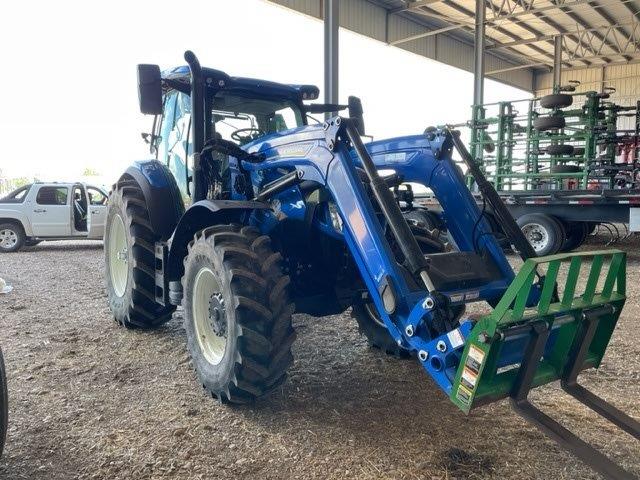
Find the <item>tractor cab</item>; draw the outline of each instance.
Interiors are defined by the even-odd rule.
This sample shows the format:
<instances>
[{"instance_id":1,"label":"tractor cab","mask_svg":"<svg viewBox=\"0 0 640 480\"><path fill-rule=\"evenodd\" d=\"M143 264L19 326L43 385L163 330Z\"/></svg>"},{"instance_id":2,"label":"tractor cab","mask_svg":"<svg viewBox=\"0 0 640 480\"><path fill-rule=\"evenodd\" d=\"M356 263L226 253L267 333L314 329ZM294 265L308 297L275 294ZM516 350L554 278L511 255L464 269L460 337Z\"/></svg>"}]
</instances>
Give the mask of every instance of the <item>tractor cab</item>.
<instances>
[{"instance_id":1,"label":"tractor cab","mask_svg":"<svg viewBox=\"0 0 640 480\"><path fill-rule=\"evenodd\" d=\"M197 116L201 117L201 122L194 119L194 101L191 88L191 75L187 65L162 72L154 65L140 65L138 71L141 108L154 115L152 134L142 134L149 145L151 153L172 171L184 199L190 204L193 185L194 152L202 149L193 147L194 137L203 143L213 139L231 142L239 147L269 135L307 125L307 112L302 101L316 99L320 91L313 85L290 85L249 78L232 77L218 70L203 68L204 86L201 99L195 99ZM229 172L229 156L219 152L212 153L219 170L214 173L224 177ZM217 192L218 196L224 196L224 192Z\"/></svg>"}]
</instances>

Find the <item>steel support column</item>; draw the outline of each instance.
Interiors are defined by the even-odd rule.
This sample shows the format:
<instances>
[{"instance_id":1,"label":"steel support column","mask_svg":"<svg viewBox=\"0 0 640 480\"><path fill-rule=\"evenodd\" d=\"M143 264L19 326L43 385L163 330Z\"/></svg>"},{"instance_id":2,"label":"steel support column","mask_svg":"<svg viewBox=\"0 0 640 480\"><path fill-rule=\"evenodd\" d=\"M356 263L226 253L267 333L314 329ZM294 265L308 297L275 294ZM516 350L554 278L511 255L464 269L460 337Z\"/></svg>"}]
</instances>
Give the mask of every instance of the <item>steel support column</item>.
<instances>
[{"instance_id":1,"label":"steel support column","mask_svg":"<svg viewBox=\"0 0 640 480\"><path fill-rule=\"evenodd\" d=\"M562 43L563 45L562 35L557 35L554 39L554 54L553 77L553 86L558 88L561 84L562 62Z\"/></svg>"},{"instance_id":2,"label":"steel support column","mask_svg":"<svg viewBox=\"0 0 640 480\"><path fill-rule=\"evenodd\" d=\"M484 54L485 46L485 19L486 15L485 4L485 0L476 0L475 23L474 61L474 94L473 101L474 105L479 105L483 103L484 99L484 86L485 64L485 58Z\"/></svg>"},{"instance_id":3,"label":"steel support column","mask_svg":"<svg viewBox=\"0 0 640 480\"><path fill-rule=\"evenodd\" d=\"M324 29L324 97L325 103L337 104L339 100L339 0L323 0L323 7ZM326 118L330 118L335 112L325 114Z\"/></svg>"}]
</instances>

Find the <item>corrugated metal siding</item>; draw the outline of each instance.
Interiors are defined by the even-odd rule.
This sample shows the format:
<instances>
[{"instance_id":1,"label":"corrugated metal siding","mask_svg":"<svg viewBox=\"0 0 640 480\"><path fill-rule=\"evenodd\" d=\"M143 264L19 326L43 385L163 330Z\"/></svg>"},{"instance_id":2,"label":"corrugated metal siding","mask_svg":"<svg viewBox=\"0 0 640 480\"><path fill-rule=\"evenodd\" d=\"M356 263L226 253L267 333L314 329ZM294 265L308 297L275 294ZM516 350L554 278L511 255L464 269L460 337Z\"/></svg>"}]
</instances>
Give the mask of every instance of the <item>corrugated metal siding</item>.
<instances>
[{"instance_id":1,"label":"corrugated metal siding","mask_svg":"<svg viewBox=\"0 0 640 480\"><path fill-rule=\"evenodd\" d=\"M601 91L603 86L612 87L617 90L610 95L610 100L618 104L628 106L635 105L640 98L640 63L635 64L619 65L563 72L561 78L563 84L573 79L582 82L576 91L580 92L593 91ZM535 77L535 96L541 96L552 92L553 73L546 73ZM618 124L619 128L626 129L634 128L634 120L630 118L621 118Z\"/></svg>"},{"instance_id":2,"label":"corrugated metal siding","mask_svg":"<svg viewBox=\"0 0 640 480\"><path fill-rule=\"evenodd\" d=\"M388 15L385 8L378 6L367 0L341 0L340 5L340 25L345 28L382 42L389 42L429 31L426 27L410 19L397 15ZM397 47L467 71L473 71L473 47L446 34L439 34L396 45ZM533 74L531 69L521 69L493 75L489 78L532 92L533 82ZM317 18L322 16L320 0L269 0L272 2ZM515 65L492 55L486 54L486 71L511 67Z\"/></svg>"}]
</instances>

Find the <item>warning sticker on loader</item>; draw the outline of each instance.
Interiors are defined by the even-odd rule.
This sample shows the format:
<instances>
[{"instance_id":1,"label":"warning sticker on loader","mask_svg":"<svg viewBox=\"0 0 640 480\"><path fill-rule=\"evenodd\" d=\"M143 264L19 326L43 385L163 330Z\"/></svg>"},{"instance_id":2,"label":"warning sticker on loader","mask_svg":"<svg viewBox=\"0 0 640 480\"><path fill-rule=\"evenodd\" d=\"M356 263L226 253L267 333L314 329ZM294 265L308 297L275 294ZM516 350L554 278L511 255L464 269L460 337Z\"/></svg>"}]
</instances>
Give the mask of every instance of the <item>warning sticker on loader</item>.
<instances>
[{"instance_id":1,"label":"warning sticker on loader","mask_svg":"<svg viewBox=\"0 0 640 480\"><path fill-rule=\"evenodd\" d=\"M468 388L469 390L473 390L476 386L478 375L465 366L461 376L461 384Z\"/></svg>"},{"instance_id":2,"label":"warning sticker on loader","mask_svg":"<svg viewBox=\"0 0 640 480\"><path fill-rule=\"evenodd\" d=\"M485 357L485 353L477 347L470 345L467 357L466 363L466 367L476 374L479 374L481 367Z\"/></svg>"},{"instance_id":3,"label":"warning sticker on loader","mask_svg":"<svg viewBox=\"0 0 640 480\"><path fill-rule=\"evenodd\" d=\"M458 388L456 396L459 400L467 404L469 404L473 395L472 392L461 384Z\"/></svg>"}]
</instances>

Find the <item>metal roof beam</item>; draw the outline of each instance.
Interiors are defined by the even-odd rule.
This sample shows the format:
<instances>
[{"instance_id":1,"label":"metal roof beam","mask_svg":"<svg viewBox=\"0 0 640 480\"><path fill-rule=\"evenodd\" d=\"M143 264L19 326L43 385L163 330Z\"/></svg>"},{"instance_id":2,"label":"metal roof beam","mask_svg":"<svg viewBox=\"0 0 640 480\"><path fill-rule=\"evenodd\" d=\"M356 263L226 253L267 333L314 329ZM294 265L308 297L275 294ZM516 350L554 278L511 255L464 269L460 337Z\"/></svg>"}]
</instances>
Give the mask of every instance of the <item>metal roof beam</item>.
<instances>
[{"instance_id":1,"label":"metal roof beam","mask_svg":"<svg viewBox=\"0 0 640 480\"><path fill-rule=\"evenodd\" d=\"M616 28L621 27L631 27L633 33L624 35L628 42L631 42L637 46L639 42L634 39L635 32L640 33L640 22L636 21L632 21L630 22L616 23L612 25L600 26L589 28L577 28L574 30L567 30L564 35L583 35L590 32L603 32L606 34L612 27ZM508 42L487 47L487 50L493 50L512 47L522 45L526 45L539 42L552 40L557 35L553 34L529 38L518 41Z\"/></svg>"},{"instance_id":2,"label":"metal roof beam","mask_svg":"<svg viewBox=\"0 0 640 480\"><path fill-rule=\"evenodd\" d=\"M392 9L389 10L389 14L393 14L398 13L405 11L416 10L423 6L427 6L436 3L440 2L442 0L415 0L413 1L405 1L405 6Z\"/></svg>"},{"instance_id":3,"label":"metal roof beam","mask_svg":"<svg viewBox=\"0 0 640 480\"><path fill-rule=\"evenodd\" d=\"M474 13L459 5L455 3L451 0L443 0L442 3L459 12L467 16L467 17L474 18ZM522 40L522 37L519 36L502 27L496 26L491 27L496 31L513 39L514 40ZM548 52L541 48L534 45L529 48L547 57L553 62L553 54ZM535 35L542 35L541 32L529 26L526 29ZM517 52L521 55L523 53Z\"/></svg>"}]
</instances>

